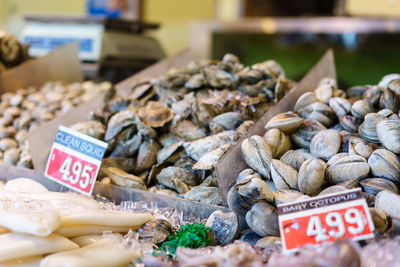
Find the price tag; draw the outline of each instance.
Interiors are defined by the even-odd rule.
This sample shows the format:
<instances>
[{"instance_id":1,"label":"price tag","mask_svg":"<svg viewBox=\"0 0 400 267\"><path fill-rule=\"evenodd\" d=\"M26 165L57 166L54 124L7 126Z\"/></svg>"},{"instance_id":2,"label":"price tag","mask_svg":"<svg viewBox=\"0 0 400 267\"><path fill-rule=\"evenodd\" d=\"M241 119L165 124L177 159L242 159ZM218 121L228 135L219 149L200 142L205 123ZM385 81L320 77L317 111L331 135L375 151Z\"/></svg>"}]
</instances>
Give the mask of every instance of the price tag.
<instances>
[{"instance_id":1,"label":"price tag","mask_svg":"<svg viewBox=\"0 0 400 267\"><path fill-rule=\"evenodd\" d=\"M333 194L320 196L297 202L282 204L278 205L279 224L283 247L286 252L295 251L300 247L307 244L317 244L326 241L333 241L339 239L343 239L350 238L354 240L361 240L371 238L375 235L373 234L374 226L365 200L361 194L361 188Z\"/></svg>"},{"instance_id":2,"label":"price tag","mask_svg":"<svg viewBox=\"0 0 400 267\"><path fill-rule=\"evenodd\" d=\"M50 152L45 171L45 175L46 177L80 193L90 196L92 193L101 163L108 144L89 136L70 129L60 125L56 137Z\"/></svg>"}]
</instances>

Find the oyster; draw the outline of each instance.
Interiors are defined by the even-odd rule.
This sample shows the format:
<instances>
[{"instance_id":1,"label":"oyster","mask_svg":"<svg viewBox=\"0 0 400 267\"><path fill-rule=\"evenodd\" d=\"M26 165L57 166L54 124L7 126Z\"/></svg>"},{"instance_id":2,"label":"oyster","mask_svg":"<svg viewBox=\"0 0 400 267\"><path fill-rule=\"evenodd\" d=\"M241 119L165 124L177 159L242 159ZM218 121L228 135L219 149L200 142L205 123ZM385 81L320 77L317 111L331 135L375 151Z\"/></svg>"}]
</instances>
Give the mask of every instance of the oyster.
<instances>
[{"instance_id":1,"label":"oyster","mask_svg":"<svg viewBox=\"0 0 400 267\"><path fill-rule=\"evenodd\" d=\"M201 157L196 163L193 167L194 170L209 170L214 169L218 162L218 161L232 146L231 144L227 144L219 147L214 150L211 151Z\"/></svg>"},{"instance_id":2,"label":"oyster","mask_svg":"<svg viewBox=\"0 0 400 267\"><path fill-rule=\"evenodd\" d=\"M94 138L102 140L104 137L106 130L106 128L101 122L93 120L89 121L77 123L71 126L70 125L70 129L75 130L82 133L90 136Z\"/></svg>"},{"instance_id":3,"label":"oyster","mask_svg":"<svg viewBox=\"0 0 400 267\"><path fill-rule=\"evenodd\" d=\"M192 158L197 161L205 154L223 145L232 143L231 142L234 134L234 131L230 130L231 131L224 131L220 133L203 138L193 141L184 144L184 148L187 155L188 155Z\"/></svg>"},{"instance_id":4,"label":"oyster","mask_svg":"<svg viewBox=\"0 0 400 267\"><path fill-rule=\"evenodd\" d=\"M225 202L223 197L221 193L220 192L219 188L214 187L196 186L191 189L191 190L187 192L184 196L185 199L191 200L206 204L217 205L223 206Z\"/></svg>"}]
</instances>

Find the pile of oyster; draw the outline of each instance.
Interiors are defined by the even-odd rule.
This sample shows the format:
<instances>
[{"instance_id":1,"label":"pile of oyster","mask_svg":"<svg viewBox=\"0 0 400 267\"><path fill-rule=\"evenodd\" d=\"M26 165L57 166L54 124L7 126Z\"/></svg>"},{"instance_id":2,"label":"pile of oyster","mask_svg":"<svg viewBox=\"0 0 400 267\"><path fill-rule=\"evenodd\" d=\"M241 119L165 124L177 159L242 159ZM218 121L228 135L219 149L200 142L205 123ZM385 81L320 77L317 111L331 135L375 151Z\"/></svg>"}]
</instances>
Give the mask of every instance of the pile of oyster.
<instances>
[{"instance_id":1,"label":"pile of oyster","mask_svg":"<svg viewBox=\"0 0 400 267\"><path fill-rule=\"evenodd\" d=\"M246 67L241 64L236 56L227 53L221 61L194 62L182 69L169 71L166 75L136 84L128 97L109 94L102 114L93 114L89 121L78 123L71 127L74 129L106 141L109 145L99 176L103 183L110 183L140 189L147 189L152 192L176 196L209 204L222 205L224 201L217 184L214 168L219 158L252 126L254 122L291 89L294 83L287 80L281 66L272 60Z\"/></svg>"},{"instance_id":2,"label":"pile of oyster","mask_svg":"<svg viewBox=\"0 0 400 267\"><path fill-rule=\"evenodd\" d=\"M111 87L111 83L103 83L97 84L90 81L81 83L63 84L60 82L48 82L39 88L33 87L25 89L19 89L14 93L5 93L1 95L0 110L0 161L10 164L28 168L32 168L32 159L29 150L29 146L26 139L29 132L36 128L41 124L51 120L57 116L66 112L71 108L80 104L86 102L101 92L107 90Z\"/></svg>"},{"instance_id":3,"label":"pile of oyster","mask_svg":"<svg viewBox=\"0 0 400 267\"><path fill-rule=\"evenodd\" d=\"M230 190L227 197L230 209L239 215L244 216L250 228L260 236L279 236L279 231L276 206L280 203L285 203L308 198L313 196L342 191L352 188L361 187L368 204L377 230L385 231L389 224L390 217L400 217L400 208L392 203L400 203L400 198L397 194L400 181L400 163L398 158L400 151L400 121L398 112L400 107L400 75L392 74L384 77L377 86L356 86L345 91L338 89L335 80L328 78L322 79L314 92L308 92L299 97L295 105L294 110L276 115L265 125L266 132L263 137L255 135L244 140L241 146L244 159L250 168L244 170L237 176L236 183Z\"/></svg>"}]
</instances>

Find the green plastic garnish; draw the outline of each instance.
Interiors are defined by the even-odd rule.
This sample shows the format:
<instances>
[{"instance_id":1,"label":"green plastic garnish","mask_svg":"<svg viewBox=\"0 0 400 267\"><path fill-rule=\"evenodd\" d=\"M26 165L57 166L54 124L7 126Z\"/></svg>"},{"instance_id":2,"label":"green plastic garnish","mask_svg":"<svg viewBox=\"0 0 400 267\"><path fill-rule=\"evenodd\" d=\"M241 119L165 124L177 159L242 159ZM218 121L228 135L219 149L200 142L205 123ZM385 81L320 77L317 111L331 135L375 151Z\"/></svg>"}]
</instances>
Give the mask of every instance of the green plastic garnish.
<instances>
[{"instance_id":1,"label":"green plastic garnish","mask_svg":"<svg viewBox=\"0 0 400 267\"><path fill-rule=\"evenodd\" d=\"M177 233L169 237L168 241L166 241L156 250L153 253L154 256L167 256L171 258L175 257L175 254L178 247L182 247L195 248L204 247L212 244L210 238L209 231L210 227L206 227L200 223L198 224L188 224L182 225Z\"/></svg>"}]
</instances>

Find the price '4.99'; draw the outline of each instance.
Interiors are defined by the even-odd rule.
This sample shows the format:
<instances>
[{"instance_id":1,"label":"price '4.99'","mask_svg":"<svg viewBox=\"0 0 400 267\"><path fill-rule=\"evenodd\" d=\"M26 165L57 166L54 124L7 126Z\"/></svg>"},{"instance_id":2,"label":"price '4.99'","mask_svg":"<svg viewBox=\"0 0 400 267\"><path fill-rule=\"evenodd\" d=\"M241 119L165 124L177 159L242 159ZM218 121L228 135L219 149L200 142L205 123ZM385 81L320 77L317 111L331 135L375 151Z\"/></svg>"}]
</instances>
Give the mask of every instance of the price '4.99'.
<instances>
[{"instance_id":1,"label":"price '4.99'","mask_svg":"<svg viewBox=\"0 0 400 267\"><path fill-rule=\"evenodd\" d=\"M329 206L318 210L306 215L292 216L288 216L283 220L280 221L281 227L281 235L283 238L286 252L307 244L317 244L326 241L333 241L338 239L351 238L355 240L362 239L373 236L373 229L374 227L367 215L367 207L363 204L354 205L354 203L346 207L342 207L338 209L334 206Z\"/></svg>"}]
</instances>

